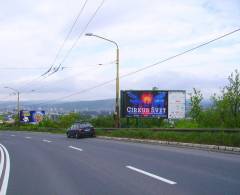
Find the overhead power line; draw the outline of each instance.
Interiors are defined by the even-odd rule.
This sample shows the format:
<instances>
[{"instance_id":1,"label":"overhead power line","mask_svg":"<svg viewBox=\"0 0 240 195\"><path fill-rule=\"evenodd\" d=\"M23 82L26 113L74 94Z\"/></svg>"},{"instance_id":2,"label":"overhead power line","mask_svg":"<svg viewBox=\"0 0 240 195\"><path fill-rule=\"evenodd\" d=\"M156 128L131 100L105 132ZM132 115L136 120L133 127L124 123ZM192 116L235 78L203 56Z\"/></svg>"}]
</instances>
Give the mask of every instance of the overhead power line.
<instances>
[{"instance_id":1,"label":"overhead power line","mask_svg":"<svg viewBox=\"0 0 240 195\"><path fill-rule=\"evenodd\" d=\"M80 10L71 27L67 35L62 44L58 50L58 51L54 59L51 67L43 74L24 84L25 87L28 84L38 80L41 78L45 79L52 75L58 71L60 70L58 67L61 66L76 45L78 41L86 30L92 21L95 17L97 13L103 5L105 1L106 0L102 0L102 1L95 11L93 15L92 15L82 31L81 31L79 35L72 45L70 49L69 49L67 53L64 57L64 58L61 62L59 66L55 68L54 69L54 64L59 56L59 55L63 48L67 40L70 36L74 28L74 27L82 14L84 9L85 8L88 1L89 0L86 0ZM48 73L49 75L47 75ZM48 76L44 76L46 75ZM54 72L51 72L52 71Z\"/></svg>"},{"instance_id":2,"label":"overhead power line","mask_svg":"<svg viewBox=\"0 0 240 195\"><path fill-rule=\"evenodd\" d=\"M211 40L201 44L177 54L170 57L168 57L162 60L160 60L152 64L148 65L136 70L120 76L120 78L124 78L135 74L151 68L158 65L163 63L174 59L178 57L186 54L193 51L205 46L216 41L224 38L239 31L240 31L240 28L220 36L215 38ZM36 104L30 105L27 106L35 106L46 105L52 102L65 99L79 94L84 93L111 83L117 79L112 79L107 81L106 81L97 85L82 90L56 99L51 100Z\"/></svg>"},{"instance_id":3,"label":"overhead power line","mask_svg":"<svg viewBox=\"0 0 240 195\"><path fill-rule=\"evenodd\" d=\"M93 14L90 18L90 19L84 27L77 38L74 42L70 48L67 52L66 54L60 63L61 64L63 64L70 54L74 48L77 44L79 40L84 34L90 24L96 16L99 11L103 5L105 1L106 0L102 0L101 2Z\"/></svg>"},{"instance_id":4,"label":"overhead power line","mask_svg":"<svg viewBox=\"0 0 240 195\"><path fill-rule=\"evenodd\" d=\"M38 76L33 79L26 82L23 86L29 85L28 84L38 80L38 79L43 78L41 77L49 73L53 70L54 70L54 66L56 61L60 54L65 44L69 38L74 28L77 23L77 22L82 14L85 7L88 1L89 0L85 0L85 1L81 7L81 8L74 20L73 25L72 23L71 27L62 43L57 51L57 52L51 64L51 65L48 70L39 76Z\"/></svg>"},{"instance_id":5,"label":"overhead power line","mask_svg":"<svg viewBox=\"0 0 240 195\"><path fill-rule=\"evenodd\" d=\"M110 65L108 64L113 64L112 60L111 62L108 62L96 65L97 64L92 65L94 64L90 65L87 65L85 69L79 72L69 75L65 77L57 78L59 79L54 80L54 82L60 82L71 79L77 76L79 76L79 74L86 73L86 71L93 70L93 68L96 69L96 67L102 65L100 66ZM38 85L37 84L37 88L35 87L34 86L34 90L40 90L45 88L49 86L47 84L49 83L42 83ZM101 68L99 67L99 69L103 69Z\"/></svg>"},{"instance_id":6,"label":"overhead power line","mask_svg":"<svg viewBox=\"0 0 240 195\"><path fill-rule=\"evenodd\" d=\"M0 70L15 70L13 71L19 70L23 71L28 70L39 70L46 69L46 67L19 67L21 68L17 67L0 67Z\"/></svg>"},{"instance_id":7,"label":"overhead power line","mask_svg":"<svg viewBox=\"0 0 240 195\"><path fill-rule=\"evenodd\" d=\"M60 63L58 67L54 67L56 68L52 70L54 71L51 73L51 68L50 68L50 73L50 74L45 77L46 79L49 75L50 76L56 73L57 72L58 72L60 66L62 66L62 65L68 57L74 48L77 44L79 40L82 36L86 30L97 14L100 9L103 5L105 1L106 0L102 0L101 2L87 23L79 34L79 35L75 40L69 50L68 50L63 58ZM61 47L61 48L57 55L53 64L55 64L56 60L59 55L61 50L62 50L63 47ZM73 28L72 27L70 31L71 32L67 35L67 39L69 37L71 33ZM87 2L86 0L82 10L81 10L82 12ZM77 23L75 22L73 26L74 28L74 25ZM67 40L64 40L64 44L66 41ZM80 13L79 17L81 15Z\"/></svg>"},{"instance_id":8,"label":"overhead power line","mask_svg":"<svg viewBox=\"0 0 240 195\"><path fill-rule=\"evenodd\" d=\"M185 54L190 52L207 45L211 43L221 39L237 32L240 31L240 28L235 30L218 37L207 42L201 44L197 46L190 49L184 51L180 53L170 57L164 59L156 62L150 65L144 67L132 72L126 74L121 76L123 78L142 71L153 67L165 62L181 56Z\"/></svg>"},{"instance_id":9,"label":"overhead power line","mask_svg":"<svg viewBox=\"0 0 240 195\"><path fill-rule=\"evenodd\" d=\"M64 40L59 48L53 61L51 64L54 65L62 50L65 45L65 44L69 38L74 28L83 12L85 7L86 7L86 5L88 1L89 0L85 0L85 1L83 5L77 15L71 27Z\"/></svg>"},{"instance_id":10,"label":"overhead power line","mask_svg":"<svg viewBox=\"0 0 240 195\"><path fill-rule=\"evenodd\" d=\"M0 98L0 105L5 104L5 101L2 100L9 99L10 96L14 97L16 94L16 92L12 92L10 93L9 94L9 95L2 98ZM32 92L33 91L29 91L25 92L21 92L19 93L24 94ZM12 99L11 101L13 101ZM14 99L14 101L15 101L15 100Z\"/></svg>"}]
</instances>

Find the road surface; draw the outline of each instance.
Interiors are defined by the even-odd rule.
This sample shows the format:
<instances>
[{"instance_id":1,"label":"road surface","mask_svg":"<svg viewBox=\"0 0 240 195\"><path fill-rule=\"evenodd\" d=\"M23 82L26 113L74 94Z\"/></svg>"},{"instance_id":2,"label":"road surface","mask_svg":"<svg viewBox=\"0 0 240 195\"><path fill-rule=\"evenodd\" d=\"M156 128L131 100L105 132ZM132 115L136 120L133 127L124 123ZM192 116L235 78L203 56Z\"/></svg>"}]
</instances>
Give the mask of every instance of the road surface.
<instances>
[{"instance_id":1,"label":"road surface","mask_svg":"<svg viewBox=\"0 0 240 195\"><path fill-rule=\"evenodd\" d=\"M59 135L44 133L35 133L7 131L0 131L1 156L0 171L1 175L0 184L0 195L4 194L4 187L8 195L104 195L138 195L142 194L151 195L188 195L193 195L197 194L202 195L222 195L240 195L240 155L212 152L191 149L171 147L167 146L142 144L138 143L131 143L94 138L78 139L68 139L63 135Z\"/></svg>"}]
</instances>

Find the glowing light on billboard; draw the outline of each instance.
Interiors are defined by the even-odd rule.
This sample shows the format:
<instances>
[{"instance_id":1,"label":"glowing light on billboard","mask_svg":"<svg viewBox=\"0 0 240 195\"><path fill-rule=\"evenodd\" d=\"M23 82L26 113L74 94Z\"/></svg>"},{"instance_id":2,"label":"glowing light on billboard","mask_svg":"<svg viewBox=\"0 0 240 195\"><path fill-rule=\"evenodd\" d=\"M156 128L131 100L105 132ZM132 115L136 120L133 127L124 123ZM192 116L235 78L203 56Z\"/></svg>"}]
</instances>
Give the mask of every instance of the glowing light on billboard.
<instances>
[{"instance_id":1,"label":"glowing light on billboard","mask_svg":"<svg viewBox=\"0 0 240 195\"><path fill-rule=\"evenodd\" d=\"M124 105L122 108L122 115L128 117L156 117L167 118L168 93L165 91L124 91L124 93L122 93L122 97L124 101Z\"/></svg>"},{"instance_id":2,"label":"glowing light on billboard","mask_svg":"<svg viewBox=\"0 0 240 195\"><path fill-rule=\"evenodd\" d=\"M139 118L143 117L150 118L162 118L177 119L185 117L185 106L186 92L182 90L174 91L163 91L147 90L143 91L129 90L121 91L121 113L122 117L132 117Z\"/></svg>"}]
</instances>

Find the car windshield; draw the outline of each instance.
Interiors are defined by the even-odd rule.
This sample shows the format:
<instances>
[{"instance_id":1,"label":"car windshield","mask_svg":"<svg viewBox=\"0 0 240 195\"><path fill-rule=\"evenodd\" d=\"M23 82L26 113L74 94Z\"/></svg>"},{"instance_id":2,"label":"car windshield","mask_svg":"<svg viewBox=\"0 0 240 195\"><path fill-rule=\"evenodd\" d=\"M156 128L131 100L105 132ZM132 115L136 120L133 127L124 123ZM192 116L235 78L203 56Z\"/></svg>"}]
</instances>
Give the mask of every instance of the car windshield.
<instances>
[{"instance_id":1,"label":"car windshield","mask_svg":"<svg viewBox=\"0 0 240 195\"><path fill-rule=\"evenodd\" d=\"M76 129L81 128L92 127L92 125L88 123L76 123L72 125L70 129Z\"/></svg>"}]
</instances>

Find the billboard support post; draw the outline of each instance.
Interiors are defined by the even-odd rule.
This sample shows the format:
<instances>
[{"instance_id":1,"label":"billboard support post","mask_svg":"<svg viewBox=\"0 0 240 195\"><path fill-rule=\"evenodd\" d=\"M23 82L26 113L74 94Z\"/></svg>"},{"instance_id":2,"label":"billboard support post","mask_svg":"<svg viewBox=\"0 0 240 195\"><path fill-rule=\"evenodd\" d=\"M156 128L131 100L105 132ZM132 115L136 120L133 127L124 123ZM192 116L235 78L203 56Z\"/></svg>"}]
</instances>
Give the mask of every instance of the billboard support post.
<instances>
[{"instance_id":1,"label":"billboard support post","mask_svg":"<svg viewBox=\"0 0 240 195\"><path fill-rule=\"evenodd\" d=\"M138 129L139 127L139 118L136 118L136 125Z\"/></svg>"},{"instance_id":2,"label":"billboard support post","mask_svg":"<svg viewBox=\"0 0 240 195\"><path fill-rule=\"evenodd\" d=\"M127 117L126 120L127 128L131 127L129 125L129 117Z\"/></svg>"}]
</instances>

